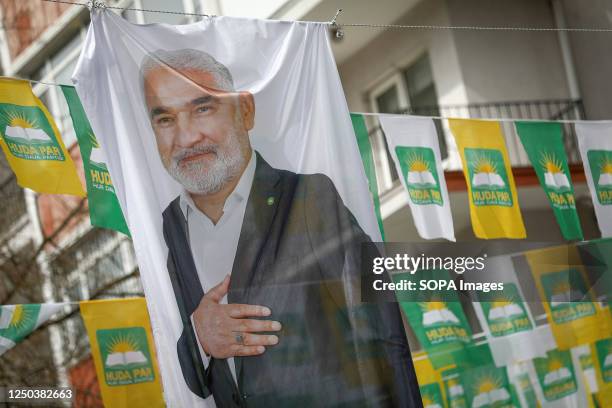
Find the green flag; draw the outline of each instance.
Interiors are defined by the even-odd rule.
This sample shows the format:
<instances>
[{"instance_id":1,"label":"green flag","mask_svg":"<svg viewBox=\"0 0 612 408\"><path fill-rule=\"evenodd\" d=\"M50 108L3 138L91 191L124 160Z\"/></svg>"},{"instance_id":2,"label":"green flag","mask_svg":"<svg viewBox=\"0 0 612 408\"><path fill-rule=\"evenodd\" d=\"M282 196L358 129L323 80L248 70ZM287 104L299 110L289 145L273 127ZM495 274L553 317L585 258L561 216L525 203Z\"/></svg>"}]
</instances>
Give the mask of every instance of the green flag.
<instances>
[{"instance_id":1,"label":"green flag","mask_svg":"<svg viewBox=\"0 0 612 408\"><path fill-rule=\"evenodd\" d=\"M431 384L421 385L419 388L423 405L423 407L428 408L443 408L444 404L440 387L438 383L429 383Z\"/></svg>"},{"instance_id":2,"label":"green flag","mask_svg":"<svg viewBox=\"0 0 612 408\"><path fill-rule=\"evenodd\" d=\"M61 310L66 304L60 303L58 304L36 304L4 305L0 306L0 356L8 350L24 339L37 328L54 314Z\"/></svg>"},{"instance_id":3,"label":"green flag","mask_svg":"<svg viewBox=\"0 0 612 408\"><path fill-rule=\"evenodd\" d=\"M579 387L570 351L553 350L548 352L546 357L533 359L533 363L545 400L549 402L555 401L579 392Z\"/></svg>"},{"instance_id":4,"label":"green flag","mask_svg":"<svg viewBox=\"0 0 612 408\"><path fill-rule=\"evenodd\" d=\"M421 292L414 292L414 296L411 300L411 293L395 292L401 307L405 313L408 321L421 345L428 355L434 368L439 369L446 366L454 364L459 367L469 363L468 347L472 345L472 333L456 292L448 291L443 300L437 300L437 293L424 301L419 301L419 296L425 294ZM440 281L445 280L450 280L450 274L445 270L422 271L428 274L428 279ZM403 280L414 280L415 276L408 273L399 273L392 276L397 284Z\"/></svg>"},{"instance_id":5,"label":"green flag","mask_svg":"<svg viewBox=\"0 0 612 408\"><path fill-rule=\"evenodd\" d=\"M563 236L567 240L583 240L583 234L576 209L574 191L570 176L566 153L563 144L561 124L552 122L515 122L517 132L541 184L550 202Z\"/></svg>"},{"instance_id":6,"label":"green flag","mask_svg":"<svg viewBox=\"0 0 612 408\"><path fill-rule=\"evenodd\" d=\"M74 87L62 85L61 87L67 102L82 156L88 195L91 224L95 226L112 229L123 233L129 236L129 231L121 210L107 167L104 153L92 130Z\"/></svg>"},{"instance_id":7,"label":"green flag","mask_svg":"<svg viewBox=\"0 0 612 408\"><path fill-rule=\"evenodd\" d=\"M383 241L385 241L385 236L383 222L380 207L380 200L377 182L374 162L372 153L372 149L363 115L351 113L351 119L356 137L362 161L368 181L369 189L371 194L378 223L381 235Z\"/></svg>"}]
</instances>

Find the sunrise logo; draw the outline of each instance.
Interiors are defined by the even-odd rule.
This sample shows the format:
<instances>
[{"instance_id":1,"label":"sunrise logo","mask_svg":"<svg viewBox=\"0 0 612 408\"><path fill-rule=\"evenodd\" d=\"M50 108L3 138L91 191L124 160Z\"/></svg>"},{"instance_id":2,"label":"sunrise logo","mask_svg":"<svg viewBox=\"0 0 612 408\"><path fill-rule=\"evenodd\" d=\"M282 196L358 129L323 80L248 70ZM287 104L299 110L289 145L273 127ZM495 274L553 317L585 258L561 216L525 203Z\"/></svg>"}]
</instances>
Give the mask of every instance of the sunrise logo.
<instances>
[{"instance_id":1,"label":"sunrise logo","mask_svg":"<svg viewBox=\"0 0 612 408\"><path fill-rule=\"evenodd\" d=\"M602 187L612 187L612 154L607 154L601 159L600 164L600 173L597 184Z\"/></svg>"},{"instance_id":2,"label":"sunrise logo","mask_svg":"<svg viewBox=\"0 0 612 408\"><path fill-rule=\"evenodd\" d=\"M477 408L493 406L509 401L511 399L511 395L506 388L504 379L497 373L487 369L487 372L483 373L474 383L472 392L474 396L471 405L472 408Z\"/></svg>"},{"instance_id":3,"label":"sunrise logo","mask_svg":"<svg viewBox=\"0 0 612 408\"><path fill-rule=\"evenodd\" d=\"M26 107L8 104L0 104L0 129L3 129L2 134L10 153L18 158L32 160L65 160L60 148L53 136L54 131L41 109L37 107Z\"/></svg>"},{"instance_id":4,"label":"sunrise logo","mask_svg":"<svg viewBox=\"0 0 612 408\"><path fill-rule=\"evenodd\" d=\"M440 182L438 176L434 151L430 148L417 146L398 146L395 150L409 195L410 199L413 204L422 205L432 204L443 205L443 199L440 187Z\"/></svg>"},{"instance_id":5,"label":"sunrise logo","mask_svg":"<svg viewBox=\"0 0 612 408\"><path fill-rule=\"evenodd\" d=\"M524 316L525 314L524 310L510 298L505 298L502 294L498 299L493 301L491 305L491 309L489 310L488 317L491 320L508 319L516 317Z\"/></svg>"},{"instance_id":6,"label":"sunrise logo","mask_svg":"<svg viewBox=\"0 0 612 408\"><path fill-rule=\"evenodd\" d=\"M106 156L95 136L93 133L89 133L89 137L92 148L89 158L91 164L96 166L104 170L108 169L106 164L107 162Z\"/></svg>"},{"instance_id":7,"label":"sunrise logo","mask_svg":"<svg viewBox=\"0 0 612 408\"><path fill-rule=\"evenodd\" d=\"M150 381L154 381L154 377L153 366L146 332L143 327L131 327L127 328L107 329L96 330L96 336L104 371L104 375L107 385L112 386L125 385Z\"/></svg>"},{"instance_id":8,"label":"sunrise logo","mask_svg":"<svg viewBox=\"0 0 612 408\"><path fill-rule=\"evenodd\" d=\"M503 155L501 151L496 149L466 148L464 150L465 161L468 169L467 175L470 186L472 200L475 205L480 206L496 205L501 206L512 206L513 201Z\"/></svg>"},{"instance_id":9,"label":"sunrise logo","mask_svg":"<svg viewBox=\"0 0 612 408\"><path fill-rule=\"evenodd\" d=\"M423 313L422 324L426 327L438 324L445 324L450 323L455 324L459 324L460 322L456 315L450 310L445 302L439 301L434 301L430 302L423 302L419 304Z\"/></svg>"},{"instance_id":10,"label":"sunrise logo","mask_svg":"<svg viewBox=\"0 0 612 408\"><path fill-rule=\"evenodd\" d=\"M474 174L472 178L472 185L475 187L487 186L485 187L504 187L505 183L499 174L497 163L492 158L482 155L484 156L479 156L471 163L474 170Z\"/></svg>"},{"instance_id":11,"label":"sunrise logo","mask_svg":"<svg viewBox=\"0 0 612 408\"><path fill-rule=\"evenodd\" d=\"M544 169L544 181L546 186L552 189L557 190L569 189L571 188L569 180L564 171L562 162L553 153L543 152L541 155L540 164Z\"/></svg>"}]
</instances>

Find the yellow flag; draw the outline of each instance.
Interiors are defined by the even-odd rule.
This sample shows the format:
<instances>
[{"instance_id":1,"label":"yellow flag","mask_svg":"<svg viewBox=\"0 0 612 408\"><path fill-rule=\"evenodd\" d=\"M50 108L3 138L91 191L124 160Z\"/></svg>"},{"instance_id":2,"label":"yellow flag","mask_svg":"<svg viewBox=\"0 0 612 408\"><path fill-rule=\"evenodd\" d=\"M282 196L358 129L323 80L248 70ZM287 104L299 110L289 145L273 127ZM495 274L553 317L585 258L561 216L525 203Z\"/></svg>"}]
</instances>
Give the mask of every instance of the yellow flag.
<instances>
[{"instance_id":1,"label":"yellow flag","mask_svg":"<svg viewBox=\"0 0 612 408\"><path fill-rule=\"evenodd\" d=\"M612 323L609 307L593 300L589 288L588 276L575 245L564 245L535 251L530 251L525 254L541 298L553 334L560 350L566 350L581 345L589 344L599 340L611 337Z\"/></svg>"},{"instance_id":2,"label":"yellow flag","mask_svg":"<svg viewBox=\"0 0 612 408\"><path fill-rule=\"evenodd\" d=\"M75 166L64 145L53 119L43 104L32 92L29 82L10 78L0 78L0 144L9 164L16 175L19 185L41 193L62 194L68 194L84 197L85 193L77 174Z\"/></svg>"},{"instance_id":3,"label":"yellow flag","mask_svg":"<svg viewBox=\"0 0 612 408\"><path fill-rule=\"evenodd\" d=\"M96 301L84 301L80 303L81 312L87 331L104 405L108 407L164 407L164 403L157 361L154 347L149 318L144 298L128 298Z\"/></svg>"},{"instance_id":4,"label":"yellow flag","mask_svg":"<svg viewBox=\"0 0 612 408\"><path fill-rule=\"evenodd\" d=\"M511 238L518 239L527 237L519 206L515 184L501 129L498 122L473 120L450 119L449 124L456 141L461 158L468 191L471 218L474 234L479 238L487 239L504 238Z\"/></svg>"},{"instance_id":5,"label":"yellow flag","mask_svg":"<svg viewBox=\"0 0 612 408\"><path fill-rule=\"evenodd\" d=\"M434 406L441 407L446 406L445 401L448 399L442 378L441 371L443 370L435 370L428 357L425 352L413 354L413 362L420 390L423 406L428 407ZM450 366L447 368L451 368L455 366Z\"/></svg>"}]
</instances>

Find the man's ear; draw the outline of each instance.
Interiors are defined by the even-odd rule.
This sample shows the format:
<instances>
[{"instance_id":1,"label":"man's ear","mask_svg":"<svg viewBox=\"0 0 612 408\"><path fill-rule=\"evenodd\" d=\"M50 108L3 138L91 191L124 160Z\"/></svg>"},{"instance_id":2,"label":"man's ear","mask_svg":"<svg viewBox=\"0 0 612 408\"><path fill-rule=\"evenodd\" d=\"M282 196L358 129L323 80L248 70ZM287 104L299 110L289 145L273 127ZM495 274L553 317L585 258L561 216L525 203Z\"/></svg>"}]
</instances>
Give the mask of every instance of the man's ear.
<instances>
[{"instance_id":1,"label":"man's ear","mask_svg":"<svg viewBox=\"0 0 612 408\"><path fill-rule=\"evenodd\" d=\"M249 92L240 92L239 97L240 112L242 117L243 125L247 131L251 130L254 126L255 109L254 96Z\"/></svg>"}]
</instances>

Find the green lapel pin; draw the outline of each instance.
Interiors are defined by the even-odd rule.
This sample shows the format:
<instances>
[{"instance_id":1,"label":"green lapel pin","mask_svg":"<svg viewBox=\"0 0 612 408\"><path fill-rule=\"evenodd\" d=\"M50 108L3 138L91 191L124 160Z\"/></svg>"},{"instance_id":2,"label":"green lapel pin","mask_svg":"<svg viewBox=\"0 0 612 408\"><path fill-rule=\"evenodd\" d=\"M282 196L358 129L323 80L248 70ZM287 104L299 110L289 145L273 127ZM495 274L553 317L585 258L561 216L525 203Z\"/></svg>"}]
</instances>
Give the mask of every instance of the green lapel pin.
<instances>
[{"instance_id":1,"label":"green lapel pin","mask_svg":"<svg viewBox=\"0 0 612 408\"><path fill-rule=\"evenodd\" d=\"M268 206L272 206L274 204L275 198L272 196L271 196L267 198L267 202Z\"/></svg>"}]
</instances>

